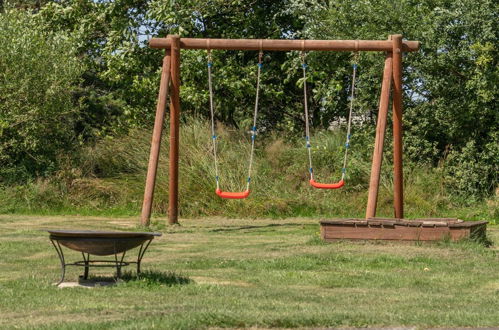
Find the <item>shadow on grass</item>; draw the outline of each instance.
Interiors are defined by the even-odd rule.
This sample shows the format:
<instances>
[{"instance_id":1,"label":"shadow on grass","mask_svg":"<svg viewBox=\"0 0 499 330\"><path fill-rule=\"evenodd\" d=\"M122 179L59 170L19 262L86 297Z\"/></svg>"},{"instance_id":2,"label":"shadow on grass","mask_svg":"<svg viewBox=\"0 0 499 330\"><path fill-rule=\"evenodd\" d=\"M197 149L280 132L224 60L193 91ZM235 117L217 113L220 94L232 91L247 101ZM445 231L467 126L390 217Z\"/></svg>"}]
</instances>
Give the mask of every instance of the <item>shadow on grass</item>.
<instances>
[{"instance_id":1,"label":"shadow on grass","mask_svg":"<svg viewBox=\"0 0 499 330\"><path fill-rule=\"evenodd\" d=\"M467 249L484 248L491 248L494 244L493 240L490 239L490 237L479 235L473 235L470 237L461 239L456 241L452 241L451 239L446 237L439 241L435 241L438 246L449 247L453 246Z\"/></svg>"},{"instance_id":2,"label":"shadow on grass","mask_svg":"<svg viewBox=\"0 0 499 330\"><path fill-rule=\"evenodd\" d=\"M313 235L306 243L307 245L312 246L321 246L328 245L331 244L325 241L318 235Z\"/></svg>"},{"instance_id":3,"label":"shadow on grass","mask_svg":"<svg viewBox=\"0 0 499 330\"><path fill-rule=\"evenodd\" d=\"M488 248L492 247L494 244L493 240L488 236L485 234L476 233L472 233L469 239L470 240L475 243L480 244Z\"/></svg>"},{"instance_id":4,"label":"shadow on grass","mask_svg":"<svg viewBox=\"0 0 499 330\"><path fill-rule=\"evenodd\" d=\"M236 227L226 228L211 229L210 232L229 232L243 230L260 229L274 227L280 227L295 226L304 227L310 225L310 224L289 223L281 223L279 224L255 225L249 225Z\"/></svg>"},{"instance_id":5,"label":"shadow on grass","mask_svg":"<svg viewBox=\"0 0 499 330\"><path fill-rule=\"evenodd\" d=\"M121 280L127 283L131 283L135 282L145 284L161 285L165 286L184 285L194 283L191 279L182 275L172 272L150 271L145 271L138 274L130 272L126 272L121 276Z\"/></svg>"}]
</instances>

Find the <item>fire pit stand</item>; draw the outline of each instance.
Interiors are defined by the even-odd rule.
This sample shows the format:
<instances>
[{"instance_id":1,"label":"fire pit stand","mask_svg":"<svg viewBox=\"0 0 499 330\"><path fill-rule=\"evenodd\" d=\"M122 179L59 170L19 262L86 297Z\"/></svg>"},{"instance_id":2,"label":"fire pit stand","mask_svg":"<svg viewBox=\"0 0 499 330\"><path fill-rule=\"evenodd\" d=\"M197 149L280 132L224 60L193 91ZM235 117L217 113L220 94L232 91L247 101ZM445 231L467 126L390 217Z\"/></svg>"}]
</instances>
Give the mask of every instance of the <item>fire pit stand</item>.
<instances>
[{"instance_id":1,"label":"fire pit stand","mask_svg":"<svg viewBox=\"0 0 499 330\"><path fill-rule=\"evenodd\" d=\"M121 277L121 268L133 264L137 264L137 275L141 272L141 262L145 253L155 236L161 236L161 233L145 232L127 232L105 231L71 230L48 230L50 235L49 238L59 257L61 265L61 278L57 285L61 284L64 280L66 271L66 266L75 266L84 267L83 279L88 279L89 271L89 267L107 267L116 268L116 280ZM83 260L67 263L65 257L62 246L82 253ZM127 251L140 246L136 261L124 261L125 256ZM97 259L91 260L90 255L101 256L108 256L113 255L114 259L109 260Z\"/></svg>"}]
</instances>

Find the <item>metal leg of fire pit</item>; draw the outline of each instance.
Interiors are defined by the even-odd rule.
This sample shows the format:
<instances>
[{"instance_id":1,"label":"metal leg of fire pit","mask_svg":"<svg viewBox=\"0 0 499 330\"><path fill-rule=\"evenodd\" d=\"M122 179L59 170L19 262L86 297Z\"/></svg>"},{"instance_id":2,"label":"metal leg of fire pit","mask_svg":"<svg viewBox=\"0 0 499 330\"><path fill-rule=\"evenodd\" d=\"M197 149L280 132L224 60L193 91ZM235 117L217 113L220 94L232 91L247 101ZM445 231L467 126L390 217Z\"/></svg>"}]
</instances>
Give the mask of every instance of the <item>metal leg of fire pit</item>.
<instances>
[{"instance_id":1,"label":"metal leg of fire pit","mask_svg":"<svg viewBox=\"0 0 499 330\"><path fill-rule=\"evenodd\" d=\"M84 271L83 279L87 280L88 278L89 272L89 268L90 256L87 252L87 257L85 257L85 255L82 251L82 254L85 266Z\"/></svg>"},{"instance_id":2,"label":"metal leg of fire pit","mask_svg":"<svg viewBox=\"0 0 499 330\"><path fill-rule=\"evenodd\" d=\"M115 245L115 252L114 257L115 255L116 271L117 269L116 276L116 280L119 280L121 276L121 267L123 266L123 262L126 252L126 251L123 252L120 261L118 261L118 253L116 253L116 242Z\"/></svg>"},{"instance_id":3,"label":"metal leg of fire pit","mask_svg":"<svg viewBox=\"0 0 499 330\"><path fill-rule=\"evenodd\" d=\"M137 259L137 275L139 275L141 271L140 267L141 265L141 261L144 255L152 240L151 238L147 243L143 243L140 247L140 248ZM144 244L146 244L145 247L144 249Z\"/></svg>"},{"instance_id":4,"label":"metal leg of fire pit","mask_svg":"<svg viewBox=\"0 0 499 330\"><path fill-rule=\"evenodd\" d=\"M60 259L62 271L61 280L56 284L57 286L63 282L64 281L65 273L65 265L66 267L63 251L58 241L57 242L56 240L57 246L51 238L50 240L56 251Z\"/></svg>"}]
</instances>

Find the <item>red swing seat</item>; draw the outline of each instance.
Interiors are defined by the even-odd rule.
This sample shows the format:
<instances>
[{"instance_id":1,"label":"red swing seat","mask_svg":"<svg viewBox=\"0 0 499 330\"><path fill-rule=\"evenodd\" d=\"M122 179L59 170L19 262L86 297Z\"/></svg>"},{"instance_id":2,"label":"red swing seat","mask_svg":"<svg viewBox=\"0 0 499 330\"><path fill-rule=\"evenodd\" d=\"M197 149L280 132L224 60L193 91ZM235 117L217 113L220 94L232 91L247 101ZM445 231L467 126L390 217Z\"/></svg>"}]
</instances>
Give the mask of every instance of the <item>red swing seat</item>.
<instances>
[{"instance_id":1,"label":"red swing seat","mask_svg":"<svg viewBox=\"0 0 499 330\"><path fill-rule=\"evenodd\" d=\"M242 192L225 192L219 189L216 189L216 194L222 198L227 199L244 199L248 197L250 193L249 189Z\"/></svg>"},{"instance_id":2,"label":"red swing seat","mask_svg":"<svg viewBox=\"0 0 499 330\"><path fill-rule=\"evenodd\" d=\"M345 183L343 179L336 183L327 184L323 183L319 183L312 179L308 182L310 182L310 185L316 188L321 189L338 189L344 186Z\"/></svg>"}]
</instances>

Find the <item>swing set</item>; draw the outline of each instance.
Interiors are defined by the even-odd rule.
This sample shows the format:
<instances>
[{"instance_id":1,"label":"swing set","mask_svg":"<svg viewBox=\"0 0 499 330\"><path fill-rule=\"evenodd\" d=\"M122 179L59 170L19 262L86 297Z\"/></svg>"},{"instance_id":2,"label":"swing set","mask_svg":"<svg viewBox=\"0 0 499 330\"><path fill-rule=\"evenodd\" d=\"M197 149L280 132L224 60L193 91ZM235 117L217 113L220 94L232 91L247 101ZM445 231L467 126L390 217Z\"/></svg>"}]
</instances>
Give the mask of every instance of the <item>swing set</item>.
<instances>
[{"instance_id":1,"label":"swing set","mask_svg":"<svg viewBox=\"0 0 499 330\"><path fill-rule=\"evenodd\" d=\"M402 129L402 52L413 52L419 49L419 41L403 41L401 35L391 35L388 40L279 40L257 39L213 39L181 38L174 35L170 35L165 38L152 38L149 43L151 48L165 49L150 155L141 219L142 224L148 225L150 220L162 132L168 95L170 100L170 153L169 176L169 224L178 223L178 184L180 85L180 49L207 49L207 57L209 101L211 120L211 135L215 168L216 194L222 198L231 199L243 199L249 196L255 145L257 134L257 119L259 107L260 85L263 51L300 51L301 63L303 75L303 95L306 146L309 163L310 186L320 189L337 189L344 186L347 166L348 151L350 146L352 114L355 98L358 53L362 51L374 51L385 52L385 61L372 165L366 219L375 217L378 192L384 139L390 95L392 93L394 154L394 206L396 218L403 218ZM251 149L249 159L246 190L241 192L229 192L221 190L217 152L217 137L215 127L215 109L212 72L213 66L211 50L241 50L258 51L257 73L253 125L251 129ZM350 100L345 147L341 179L333 183L320 183L315 180L312 162L307 87L306 51L343 51L354 52L350 93Z\"/></svg>"},{"instance_id":2,"label":"swing set","mask_svg":"<svg viewBox=\"0 0 499 330\"><path fill-rule=\"evenodd\" d=\"M256 90L256 95L253 118L253 125L251 129L251 148L248 168L248 172L246 190L242 192L225 192L220 189L217 150L217 137L215 129L215 122L214 97L212 82L212 69L213 65L211 53L211 49L207 49L207 56L209 99L211 119L211 129L213 145L214 166L215 168L216 194L222 198L229 199L243 199L248 197L250 193L251 174L254 156L255 142L257 134L257 120L259 104L261 70L263 66L262 60L264 52L260 51L258 56ZM306 146L308 155L310 179L310 186L321 189L337 189L343 187L346 173L348 150L350 146L352 113L355 95L354 91L355 87L357 66L357 52L355 55L355 61L353 69L350 101L344 157L341 180L336 183L319 183L314 180L313 172L310 136L307 89L307 65L305 62L305 52L301 51L301 65L303 72L304 107L305 129Z\"/></svg>"}]
</instances>

